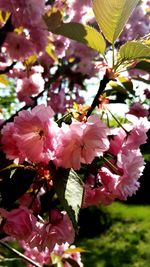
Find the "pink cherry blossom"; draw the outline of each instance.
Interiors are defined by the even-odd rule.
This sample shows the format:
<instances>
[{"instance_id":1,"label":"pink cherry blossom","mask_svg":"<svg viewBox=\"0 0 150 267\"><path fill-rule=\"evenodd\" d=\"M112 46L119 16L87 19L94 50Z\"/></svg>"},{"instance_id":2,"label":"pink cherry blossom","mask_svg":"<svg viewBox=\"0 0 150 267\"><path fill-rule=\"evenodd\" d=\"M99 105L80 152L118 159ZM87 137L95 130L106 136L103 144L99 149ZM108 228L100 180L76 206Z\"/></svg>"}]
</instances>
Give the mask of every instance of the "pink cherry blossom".
<instances>
[{"instance_id":1,"label":"pink cherry blossom","mask_svg":"<svg viewBox=\"0 0 150 267\"><path fill-rule=\"evenodd\" d=\"M54 113L50 107L46 107L42 103L42 105L37 106L30 111L24 110L19 112L18 116L14 118L14 123L10 124L10 123L4 127L2 131L3 135L2 140L3 148L6 154L7 158L16 160L14 159L18 158L21 162L24 159L35 162L41 162L48 163L49 160L53 159L54 150L56 145L56 141L55 138L56 134L59 130L58 126L54 121L52 117ZM7 139L10 135L10 139L9 143Z\"/></svg>"},{"instance_id":2,"label":"pink cherry blossom","mask_svg":"<svg viewBox=\"0 0 150 267\"><path fill-rule=\"evenodd\" d=\"M90 164L96 156L102 155L104 151L107 151L109 147L109 142L107 136L109 134L109 130L106 125L101 122L97 115L93 115L88 118L86 123L74 121L70 126L63 124L60 133L58 140L59 145L56 151L56 157L55 162L56 166L60 166L66 168L70 168L79 169L81 163Z\"/></svg>"},{"instance_id":3,"label":"pink cherry blossom","mask_svg":"<svg viewBox=\"0 0 150 267\"><path fill-rule=\"evenodd\" d=\"M45 264L47 266L51 266L52 262L50 256L50 252L48 248L45 248L45 250L40 252L39 254L39 252L37 248L38 247L31 248L28 244L27 242L23 241L19 242L19 243L24 250L24 255L36 262L43 265ZM29 267L33 267L33 265L29 264L26 265Z\"/></svg>"},{"instance_id":4,"label":"pink cherry blossom","mask_svg":"<svg viewBox=\"0 0 150 267\"><path fill-rule=\"evenodd\" d=\"M121 200L126 200L128 196L132 196L136 192L139 187L139 183L138 180L142 174L142 173L144 169L144 161L142 156L139 150L127 150L119 153L117 157L117 162L115 168L118 168L118 174L114 174L112 170L111 170L106 167L102 167L99 172L101 179L102 184L107 191L111 193L114 198L117 198Z\"/></svg>"},{"instance_id":5,"label":"pink cherry blossom","mask_svg":"<svg viewBox=\"0 0 150 267\"><path fill-rule=\"evenodd\" d=\"M22 79L18 79L17 82L17 88L16 88L18 99L21 101L25 101L27 104L30 103L31 99L30 96L35 96L41 92L44 88L44 81L40 73L35 73L30 76Z\"/></svg>"},{"instance_id":6,"label":"pink cherry blossom","mask_svg":"<svg viewBox=\"0 0 150 267\"><path fill-rule=\"evenodd\" d=\"M130 107L128 114L131 114L137 116L138 118L141 117L147 117L149 113L148 109L147 109L142 105L138 102L134 102L136 103L133 103Z\"/></svg>"},{"instance_id":7,"label":"pink cherry blossom","mask_svg":"<svg viewBox=\"0 0 150 267\"><path fill-rule=\"evenodd\" d=\"M127 135L123 129L121 128L113 128L115 129L111 129L110 142L109 153L110 153L116 156L120 151L122 147L126 137L127 137Z\"/></svg>"},{"instance_id":8,"label":"pink cherry blossom","mask_svg":"<svg viewBox=\"0 0 150 267\"><path fill-rule=\"evenodd\" d=\"M83 265L81 261L81 255L80 253L76 251L77 252L73 251L75 252L71 251L73 252L70 251L73 250L76 248L74 245L69 246L69 245L67 242L61 245L56 244L52 253L53 255L57 255L61 257L63 261L64 263L64 267L70 267L69 263L65 262L64 261L66 259L70 258L77 262L80 267L83 267Z\"/></svg>"},{"instance_id":9,"label":"pink cherry blossom","mask_svg":"<svg viewBox=\"0 0 150 267\"><path fill-rule=\"evenodd\" d=\"M20 61L24 60L28 57L34 53L34 49L33 44L29 41L31 40L27 40L25 36L21 34L19 36L17 33L13 32L12 33L8 33L6 38L5 43L6 50L12 60L20 60Z\"/></svg>"},{"instance_id":10,"label":"pink cherry blossom","mask_svg":"<svg viewBox=\"0 0 150 267\"><path fill-rule=\"evenodd\" d=\"M9 160L13 160L16 159L16 161L22 161L26 158L25 157L21 151L20 152L15 141L14 134L16 130L14 124L15 123L7 123L3 128L1 132L2 134L1 142L3 147L3 151L5 152L6 156Z\"/></svg>"},{"instance_id":11,"label":"pink cherry blossom","mask_svg":"<svg viewBox=\"0 0 150 267\"><path fill-rule=\"evenodd\" d=\"M128 114L128 118L132 123L131 125L132 129L130 131L128 136L124 145L124 148L129 149L138 149L142 144L146 143L147 139L148 138L146 133L150 128L150 122L146 119L148 118L139 118L139 119L134 116L129 116Z\"/></svg>"},{"instance_id":12,"label":"pink cherry blossom","mask_svg":"<svg viewBox=\"0 0 150 267\"><path fill-rule=\"evenodd\" d=\"M31 112L29 111L24 110L20 112L18 116L14 119L14 123L16 130L14 137L16 141L16 143L19 149L20 152L21 150L28 160L35 162L48 162L49 160L53 158L53 152L55 144L55 135L58 130L58 126L57 125L53 120L52 115L53 117L53 112L51 108L49 107L45 107L44 105L40 105L33 108Z\"/></svg>"},{"instance_id":13,"label":"pink cherry blossom","mask_svg":"<svg viewBox=\"0 0 150 267\"><path fill-rule=\"evenodd\" d=\"M6 221L3 227L4 232L12 237L16 238L18 240L27 240L30 236L35 227L36 219L32 213L25 207L21 206L17 209L13 209L12 211L8 212L2 212L1 210L1 214L5 219L6 217Z\"/></svg>"},{"instance_id":14,"label":"pink cherry blossom","mask_svg":"<svg viewBox=\"0 0 150 267\"><path fill-rule=\"evenodd\" d=\"M65 242L72 243L74 240L74 235L75 235L72 224L66 212L62 212L57 216L57 220L56 218L56 214L54 214L55 218L55 220L53 217L52 223L42 222L37 222L36 225L36 231L32 233L32 236L29 242L30 248L37 247L39 251L44 251L47 247L51 253L52 249L53 250L56 243L60 245Z\"/></svg>"},{"instance_id":15,"label":"pink cherry blossom","mask_svg":"<svg viewBox=\"0 0 150 267\"><path fill-rule=\"evenodd\" d=\"M103 183L102 182L99 178L101 178L98 176L90 175L86 181L86 182L84 185L84 192L83 199L82 208L85 208L92 205L96 205L102 204L107 205L112 203L114 199L114 197L109 190L105 190L107 189L102 185L101 186L99 185ZM99 183L95 184L96 180Z\"/></svg>"}]
</instances>

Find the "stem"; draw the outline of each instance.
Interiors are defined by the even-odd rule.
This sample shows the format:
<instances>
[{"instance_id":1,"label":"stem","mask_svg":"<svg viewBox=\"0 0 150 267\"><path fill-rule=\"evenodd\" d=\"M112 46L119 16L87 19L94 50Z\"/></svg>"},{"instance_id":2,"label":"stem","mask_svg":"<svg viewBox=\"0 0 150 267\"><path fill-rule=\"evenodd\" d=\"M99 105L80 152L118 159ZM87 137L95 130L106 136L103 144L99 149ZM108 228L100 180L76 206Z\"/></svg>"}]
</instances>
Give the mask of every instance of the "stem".
<instances>
[{"instance_id":1,"label":"stem","mask_svg":"<svg viewBox=\"0 0 150 267\"><path fill-rule=\"evenodd\" d=\"M1 245L9 250L24 260L36 267L42 267L42 266L32 260L20 252L13 248L9 246L9 245L2 241L0 241L0 245Z\"/></svg>"},{"instance_id":2,"label":"stem","mask_svg":"<svg viewBox=\"0 0 150 267\"><path fill-rule=\"evenodd\" d=\"M107 166L115 172L115 174L120 175L120 174L117 168L107 159L103 156L104 157L101 157L104 162L105 162Z\"/></svg>"},{"instance_id":3,"label":"stem","mask_svg":"<svg viewBox=\"0 0 150 267\"><path fill-rule=\"evenodd\" d=\"M115 48L113 43L112 45L112 69L114 69L115 63Z\"/></svg>"},{"instance_id":4,"label":"stem","mask_svg":"<svg viewBox=\"0 0 150 267\"><path fill-rule=\"evenodd\" d=\"M56 120L56 122L59 126L64 120L64 119L72 115L72 112L70 112L66 114L61 117L60 119Z\"/></svg>"},{"instance_id":5,"label":"stem","mask_svg":"<svg viewBox=\"0 0 150 267\"><path fill-rule=\"evenodd\" d=\"M130 133L123 127L123 126L118 119L114 116L112 112L107 108L108 111L111 115L116 121L120 127L124 130L127 135Z\"/></svg>"},{"instance_id":6,"label":"stem","mask_svg":"<svg viewBox=\"0 0 150 267\"><path fill-rule=\"evenodd\" d=\"M103 78L100 83L98 91L94 99L90 108L87 113L87 119L91 114L92 112L99 103L99 98L102 93L104 90L107 84L110 80L108 76L107 74L106 76L106 72Z\"/></svg>"}]
</instances>

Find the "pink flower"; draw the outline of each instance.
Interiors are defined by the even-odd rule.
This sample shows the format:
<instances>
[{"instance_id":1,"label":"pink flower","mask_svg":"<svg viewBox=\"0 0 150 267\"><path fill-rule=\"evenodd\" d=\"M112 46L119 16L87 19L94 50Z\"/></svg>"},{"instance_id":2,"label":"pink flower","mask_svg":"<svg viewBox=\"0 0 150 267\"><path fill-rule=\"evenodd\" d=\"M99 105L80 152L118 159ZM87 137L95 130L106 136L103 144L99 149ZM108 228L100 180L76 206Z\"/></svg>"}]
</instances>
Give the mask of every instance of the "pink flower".
<instances>
[{"instance_id":1,"label":"pink flower","mask_svg":"<svg viewBox=\"0 0 150 267\"><path fill-rule=\"evenodd\" d=\"M37 222L36 226L36 230L32 235L31 240L30 238L29 244L31 248L36 247L37 247L39 251L44 251L47 247L51 253L52 249L53 250L56 243L60 245L65 242L72 243L74 240L74 232L72 224L66 212L57 212L57 217L55 211L54 218L52 213L52 223L45 223Z\"/></svg>"},{"instance_id":2,"label":"pink flower","mask_svg":"<svg viewBox=\"0 0 150 267\"><path fill-rule=\"evenodd\" d=\"M17 27L21 26L26 27L37 24L41 20L42 16L44 13L45 1L43 0L25 0L27 1L21 0L12 0L14 1L8 0L4 0L6 1L0 0L0 9L5 10L3 11L8 11L12 13L12 18L13 24Z\"/></svg>"},{"instance_id":3,"label":"pink flower","mask_svg":"<svg viewBox=\"0 0 150 267\"><path fill-rule=\"evenodd\" d=\"M142 144L146 143L147 138L148 138L146 133L150 128L150 122L146 119L148 118L142 118L142 117L138 119L138 118L134 116L130 116L128 115L129 120L132 122L131 126L132 128L129 133L129 135L128 135L125 143L123 147L126 149L138 149Z\"/></svg>"},{"instance_id":4,"label":"pink flower","mask_svg":"<svg viewBox=\"0 0 150 267\"><path fill-rule=\"evenodd\" d=\"M95 157L98 156L103 155L103 152L107 151L109 147L109 141L107 137L107 136L110 132L108 127L101 121L100 120L97 115L93 115L89 117L86 123L86 127L84 128L83 135L83 145L81 157L81 162L88 164L92 162Z\"/></svg>"},{"instance_id":5,"label":"pink flower","mask_svg":"<svg viewBox=\"0 0 150 267\"><path fill-rule=\"evenodd\" d=\"M139 150L124 150L118 154L117 158L117 162L115 168L118 169L118 174L114 174L112 170L111 170L106 167L102 167L99 172L101 179L102 184L107 191L111 193L114 198L117 198L121 200L126 200L128 196L132 196L137 190L139 188L139 184L138 180L140 176L141 176L144 169L144 161L142 156Z\"/></svg>"},{"instance_id":6,"label":"pink flower","mask_svg":"<svg viewBox=\"0 0 150 267\"><path fill-rule=\"evenodd\" d=\"M66 168L70 168L79 169L81 163L90 164L96 156L102 155L104 151L108 150L109 146L109 142L107 136L109 134L109 130L106 125L101 122L97 115L93 115L88 118L87 123L79 122L73 122L70 126L63 124L58 139L58 146L56 152L56 157L55 162L56 166L60 166Z\"/></svg>"},{"instance_id":7,"label":"pink flower","mask_svg":"<svg viewBox=\"0 0 150 267\"><path fill-rule=\"evenodd\" d=\"M35 96L41 92L44 88L44 81L40 73L35 73L30 76L31 77L26 77L22 79L18 79L17 82L17 89L16 87L18 99L21 101L25 101L27 104L29 100L30 102L31 100L30 96Z\"/></svg>"},{"instance_id":8,"label":"pink flower","mask_svg":"<svg viewBox=\"0 0 150 267\"><path fill-rule=\"evenodd\" d=\"M114 128L116 129L111 129L110 143L109 152L110 153L116 156L120 151L122 147L126 137L127 136L125 132L122 128Z\"/></svg>"},{"instance_id":9,"label":"pink flower","mask_svg":"<svg viewBox=\"0 0 150 267\"><path fill-rule=\"evenodd\" d=\"M24 154L29 161L38 162L44 162L46 163L53 158L53 152L55 144L55 135L58 130L58 127L56 123L52 120L53 113L52 109L50 107L46 107L42 104L33 108L31 112L29 111L24 110L20 112L18 116L14 119L14 123L16 130L14 137L15 138L18 149Z\"/></svg>"},{"instance_id":10,"label":"pink flower","mask_svg":"<svg viewBox=\"0 0 150 267\"><path fill-rule=\"evenodd\" d=\"M103 185L103 183L100 178L101 178L99 175L96 177L92 175L90 175L86 181L86 182L84 186L84 195L83 199L82 208L85 208L92 205L96 205L102 204L106 205L110 204L114 201L114 197L110 190L106 190L108 189ZM97 184L94 183L96 182ZM109 182L110 184L110 181Z\"/></svg>"},{"instance_id":11,"label":"pink flower","mask_svg":"<svg viewBox=\"0 0 150 267\"><path fill-rule=\"evenodd\" d=\"M10 124L10 123L3 128L2 133L3 133L2 142L4 151L8 159L14 159L18 158L21 162L25 159L29 161L38 162L48 163L49 160L53 159L54 150L56 145L55 137L59 129L57 125L54 121L52 117L54 113L50 107L45 107L42 103L42 105L37 106L30 111L24 110L19 112L18 116L14 118L14 123ZM10 137L9 141L8 141L7 137Z\"/></svg>"},{"instance_id":12,"label":"pink flower","mask_svg":"<svg viewBox=\"0 0 150 267\"><path fill-rule=\"evenodd\" d=\"M87 185L85 185L84 188L84 196L82 206L82 208L85 208L89 206L94 205L98 206L100 204L107 205L111 204L114 200L115 199L113 195L110 192L106 191L104 187L102 187L92 188L91 186Z\"/></svg>"},{"instance_id":13,"label":"pink flower","mask_svg":"<svg viewBox=\"0 0 150 267\"><path fill-rule=\"evenodd\" d=\"M56 255L60 257L61 257L62 260L64 264L64 267L70 267L70 264L66 261L65 263L65 259L69 259L68 258L72 259L77 262L80 267L83 267L83 265L81 261L81 255L79 252L75 251L76 247L73 245L72 244L69 248L69 244L67 242L61 245L56 244L52 253L52 255Z\"/></svg>"},{"instance_id":14,"label":"pink flower","mask_svg":"<svg viewBox=\"0 0 150 267\"><path fill-rule=\"evenodd\" d=\"M36 221L36 219L32 213L25 207L20 207L17 209L15 209L9 212L1 212L1 214L5 219L6 217L6 221L3 227L3 229L5 232L7 234L17 239L18 240L27 240L30 236L34 228Z\"/></svg>"},{"instance_id":15,"label":"pink flower","mask_svg":"<svg viewBox=\"0 0 150 267\"><path fill-rule=\"evenodd\" d=\"M50 105L55 112L58 113L64 113L66 110L66 105L65 92L64 88L61 88L60 92L56 93L52 92L49 92L50 101L49 99L48 101L48 105Z\"/></svg>"},{"instance_id":16,"label":"pink flower","mask_svg":"<svg viewBox=\"0 0 150 267\"><path fill-rule=\"evenodd\" d=\"M37 214L38 213L39 213L41 207L40 204L40 198L39 200L37 196L35 200L34 198L33 204L32 201L34 197L34 195L32 195L29 193L25 193L25 194L21 196L18 200L18 201L21 206L24 206L28 207L32 202L32 206L31 207L33 212Z\"/></svg>"},{"instance_id":17,"label":"pink flower","mask_svg":"<svg viewBox=\"0 0 150 267\"><path fill-rule=\"evenodd\" d=\"M22 34L18 35L17 33L13 32L12 33L8 33L5 42L5 46L7 50L7 52L12 60L20 60L20 61L24 60L28 57L34 53L33 46L33 45L30 40L26 39L27 38L23 35Z\"/></svg>"},{"instance_id":18,"label":"pink flower","mask_svg":"<svg viewBox=\"0 0 150 267\"><path fill-rule=\"evenodd\" d=\"M147 117L149 113L148 109L144 108L143 105L142 106L139 102L135 102L137 103L133 103L130 107L130 109L128 113L129 114L131 114L137 116L138 118L141 117Z\"/></svg>"},{"instance_id":19,"label":"pink flower","mask_svg":"<svg viewBox=\"0 0 150 267\"><path fill-rule=\"evenodd\" d=\"M50 252L48 248L46 248L43 252L42 250L39 254L39 252L37 248L38 247L31 248L27 243L27 242L22 241L20 242L19 243L24 250L24 255L36 262L43 265L50 266L51 266L52 262L50 256ZM30 264L26 265L29 267L33 267L34 266Z\"/></svg>"},{"instance_id":20,"label":"pink flower","mask_svg":"<svg viewBox=\"0 0 150 267\"><path fill-rule=\"evenodd\" d=\"M5 152L6 156L9 160L13 160L16 159L18 161L20 158L20 161L23 161L25 157L24 156L19 150L15 141L14 134L16 130L14 124L15 123L8 123L3 127L2 131L2 135L1 142L3 146L3 151Z\"/></svg>"}]
</instances>

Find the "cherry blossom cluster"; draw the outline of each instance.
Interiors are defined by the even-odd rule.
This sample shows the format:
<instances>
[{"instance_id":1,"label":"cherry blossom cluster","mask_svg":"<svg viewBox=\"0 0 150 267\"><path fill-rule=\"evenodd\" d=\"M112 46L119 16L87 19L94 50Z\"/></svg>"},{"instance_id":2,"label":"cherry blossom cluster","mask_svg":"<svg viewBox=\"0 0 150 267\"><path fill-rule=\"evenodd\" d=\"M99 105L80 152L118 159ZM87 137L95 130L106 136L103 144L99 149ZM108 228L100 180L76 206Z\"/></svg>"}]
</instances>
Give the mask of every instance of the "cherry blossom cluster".
<instances>
[{"instance_id":1,"label":"cherry blossom cluster","mask_svg":"<svg viewBox=\"0 0 150 267\"><path fill-rule=\"evenodd\" d=\"M50 266L58 262L65 267L69 267L73 265L83 267L79 250L72 245L75 239L75 232L80 208L85 208L92 205L107 205L118 199L122 201L135 194L140 185L140 178L143 173L145 163L140 148L147 140L147 133L150 128L150 124L148 120L149 112L140 99L132 103L123 124L116 117L117 128L109 125L109 114L107 94L109 81L115 81L119 75L115 70L104 63L98 53L84 45L59 35L54 34L48 30L47 20L50 14L59 13L62 22L76 22L87 23L95 26L95 21L92 14L88 19L88 15L91 11L91 0L82 0L79 8L79 0L48 1L42 0L0 0L0 38L2 35L2 42L0 39L0 81L6 80L14 82L15 92L18 100L25 103L24 107L8 120L1 120L0 152L2 156L2 167L0 171L2 175L0 182L2 186L2 206L0 210L1 222L0 227L4 240L17 241L23 249L26 256L39 264ZM123 42L149 33L148 15L146 10L149 4L148 0L144 5L137 6L118 42ZM105 74L99 86L99 93L95 97L91 106L84 106L84 99L81 93L85 88L85 80L97 76L105 70ZM73 208L66 198L68 182L71 172L75 173L70 183L76 182L81 194L81 203ZM15 191L15 183L18 183L18 176L20 176L21 192L12 194L12 203L5 202L5 191L10 188ZM150 99L149 89L144 89L145 99ZM111 49L108 45L106 54ZM134 17L139 18L135 23ZM98 113L94 113L96 106ZM133 62L133 67L138 63Z\"/></svg>"},{"instance_id":2,"label":"cherry blossom cluster","mask_svg":"<svg viewBox=\"0 0 150 267\"><path fill-rule=\"evenodd\" d=\"M7 158L18 164L23 163L29 164L30 168L35 165L37 172L37 179L32 186L32 192L35 188L35 185L42 181L39 177L47 181L49 187L53 188L53 177L51 177L51 171L48 166L52 161L56 169L62 168L67 169L72 168L79 171L83 165L92 165L95 159L102 159L103 163L100 169L95 166L96 174L89 173L84 183L84 193L82 209L90 205L109 204L116 199L125 200L136 192L140 184L138 180L142 174L144 167L144 161L141 153L139 147L146 142L147 138L146 133L150 127L146 117L136 117L130 114L129 119L130 123L126 124L119 128L109 129L104 122L101 121L97 115L92 115L87 118L83 117L79 120L73 118L71 124L62 123L60 127L54 120L54 113L50 106L46 107L44 104L34 107L31 111L25 110L21 111L14 119L14 122L7 123L3 128L1 142ZM56 246L63 246L66 242L69 244L73 242L75 235L72 224L66 212L56 209L50 209L48 219L43 219L40 215L40 198L47 189L43 186L33 202L29 192L27 193L18 200L19 207L8 211L4 209L0 209L0 214L6 221L3 226L3 230L6 234L19 241L25 249L25 253L40 262L38 251L42 253L41 257L43 262L47 262L47 257L48 253L55 253Z\"/></svg>"}]
</instances>

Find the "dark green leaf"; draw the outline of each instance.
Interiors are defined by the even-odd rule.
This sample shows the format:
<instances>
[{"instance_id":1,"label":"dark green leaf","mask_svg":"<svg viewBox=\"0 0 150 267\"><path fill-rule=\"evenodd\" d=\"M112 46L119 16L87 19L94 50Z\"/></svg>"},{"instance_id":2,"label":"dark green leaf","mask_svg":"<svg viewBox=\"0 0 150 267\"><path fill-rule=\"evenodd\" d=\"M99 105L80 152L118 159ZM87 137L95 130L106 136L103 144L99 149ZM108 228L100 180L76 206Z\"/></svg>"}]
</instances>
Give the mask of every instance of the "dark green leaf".
<instances>
[{"instance_id":1,"label":"dark green leaf","mask_svg":"<svg viewBox=\"0 0 150 267\"><path fill-rule=\"evenodd\" d=\"M53 181L55 190L62 205L67 212L70 217L75 228L77 227L78 216L80 207L81 207L83 194L83 184L80 178L76 172L72 169L64 169L60 168L60 169L56 171L56 173L55 177Z\"/></svg>"},{"instance_id":2,"label":"dark green leaf","mask_svg":"<svg viewBox=\"0 0 150 267\"><path fill-rule=\"evenodd\" d=\"M142 61L140 62L133 68L138 69L148 72L149 74L150 72L150 62L146 61Z\"/></svg>"}]
</instances>

